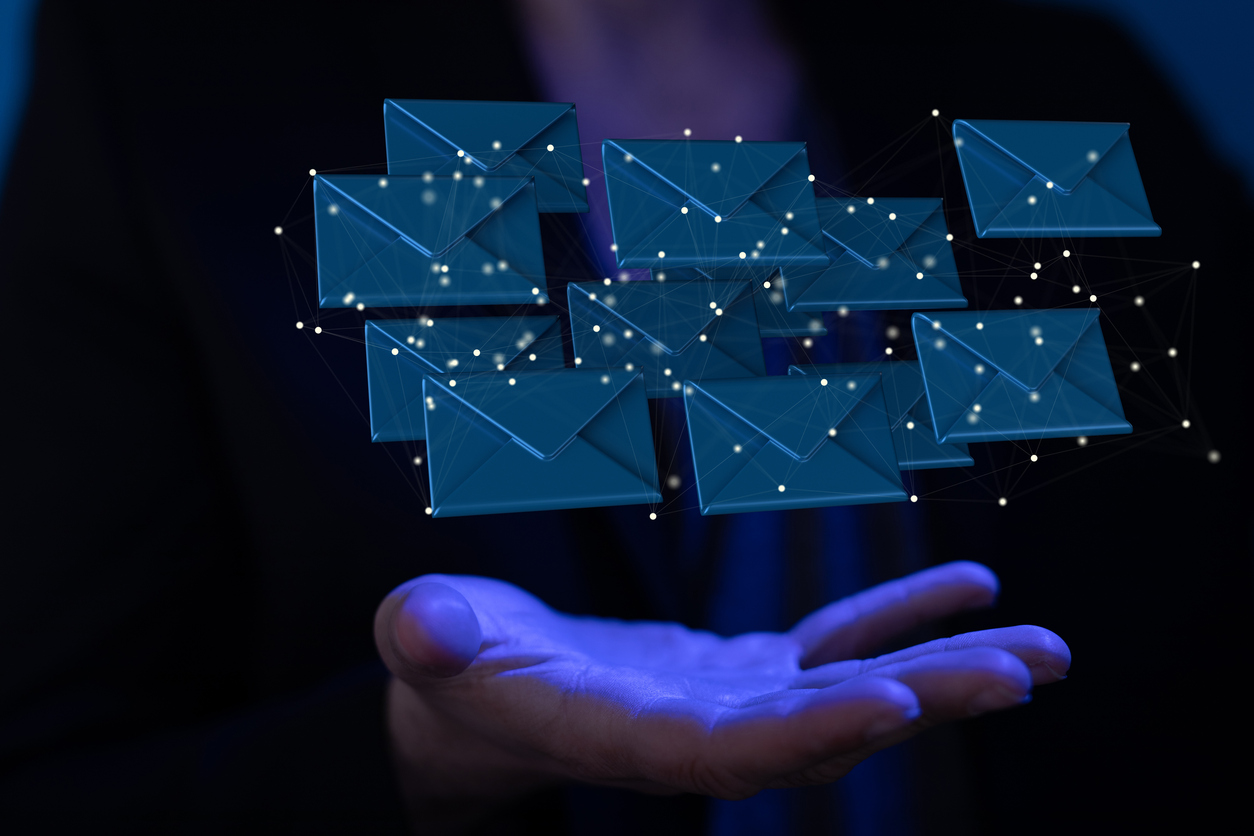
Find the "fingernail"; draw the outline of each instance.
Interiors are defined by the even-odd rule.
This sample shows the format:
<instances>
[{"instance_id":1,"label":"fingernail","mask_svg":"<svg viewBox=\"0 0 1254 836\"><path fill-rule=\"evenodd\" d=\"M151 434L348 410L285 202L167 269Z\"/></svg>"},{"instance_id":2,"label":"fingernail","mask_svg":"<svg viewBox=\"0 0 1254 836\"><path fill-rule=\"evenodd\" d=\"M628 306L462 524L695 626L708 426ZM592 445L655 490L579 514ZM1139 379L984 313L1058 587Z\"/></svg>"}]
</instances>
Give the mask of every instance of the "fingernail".
<instances>
[{"instance_id":1,"label":"fingernail","mask_svg":"<svg viewBox=\"0 0 1254 836\"><path fill-rule=\"evenodd\" d=\"M917 707L913 707L898 713L889 712L878 717L867 726L864 732L864 739L869 742L886 734L899 729L912 722L921 715L921 710Z\"/></svg>"},{"instance_id":2,"label":"fingernail","mask_svg":"<svg viewBox=\"0 0 1254 836\"><path fill-rule=\"evenodd\" d=\"M983 691L973 698L968 705L968 713L972 716L1021 704L1025 704L1031 700L1031 694L1021 694L1008 688L997 686Z\"/></svg>"}]
</instances>

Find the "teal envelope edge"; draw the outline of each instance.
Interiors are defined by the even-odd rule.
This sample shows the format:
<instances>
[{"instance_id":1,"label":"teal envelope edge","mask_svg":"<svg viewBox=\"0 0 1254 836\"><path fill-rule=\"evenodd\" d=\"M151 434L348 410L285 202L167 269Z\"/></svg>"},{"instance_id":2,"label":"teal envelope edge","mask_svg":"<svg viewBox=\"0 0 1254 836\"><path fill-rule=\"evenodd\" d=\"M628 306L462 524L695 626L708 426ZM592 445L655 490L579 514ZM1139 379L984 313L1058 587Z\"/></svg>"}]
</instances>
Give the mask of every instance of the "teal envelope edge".
<instances>
[{"instance_id":1,"label":"teal envelope edge","mask_svg":"<svg viewBox=\"0 0 1254 836\"><path fill-rule=\"evenodd\" d=\"M912 327L936 440L941 443L1022 440L1130 433L1099 322L1100 310L1023 310L914 314Z\"/></svg>"},{"instance_id":2,"label":"teal envelope edge","mask_svg":"<svg viewBox=\"0 0 1254 836\"><path fill-rule=\"evenodd\" d=\"M685 407L701 512L706 515L902 501L907 500L889 428L879 375L855 375L826 378L795 376L685 383Z\"/></svg>"},{"instance_id":3,"label":"teal envelope edge","mask_svg":"<svg viewBox=\"0 0 1254 836\"><path fill-rule=\"evenodd\" d=\"M788 374L829 376L879 374L882 380L891 431L899 468L904 471L972 466L974 462L966 443L941 443L936 441L926 400L923 378L916 361L885 360L857 363L790 365Z\"/></svg>"},{"instance_id":4,"label":"teal envelope edge","mask_svg":"<svg viewBox=\"0 0 1254 836\"><path fill-rule=\"evenodd\" d=\"M427 375L455 370L459 373L560 369L565 366L561 342L560 319L556 316L526 316L518 317L462 317L385 320L367 320L364 327L367 364L368 403L372 442L425 440L425 421L422 382Z\"/></svg>"},{"instance_id":5,"label":"teal envelope edge","mask_svg":"<svg viewBox=\"0 0 1254 836\"><path fill-rule=\"evenodd\" d=\"M423 381L424 397L429 398L426 419L428 473L433 517L446 517L656 503L661 501L647 402L640 374L614 370L568 370L457 376L432 374Z\"/></svg>"}]
</instances>

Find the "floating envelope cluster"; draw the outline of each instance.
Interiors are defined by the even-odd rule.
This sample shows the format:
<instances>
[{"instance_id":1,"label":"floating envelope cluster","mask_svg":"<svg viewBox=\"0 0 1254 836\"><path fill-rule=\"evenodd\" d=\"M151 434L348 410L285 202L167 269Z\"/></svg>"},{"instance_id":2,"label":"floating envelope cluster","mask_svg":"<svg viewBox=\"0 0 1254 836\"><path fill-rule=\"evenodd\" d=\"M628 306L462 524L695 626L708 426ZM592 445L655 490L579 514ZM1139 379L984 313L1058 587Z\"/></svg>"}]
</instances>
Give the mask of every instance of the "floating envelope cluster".
<instances>
[{"instance_id":1,"label":"floating envelope cluster","mask_svg":"<svg viewBox=\"0 0 1254 836\"><path fill-rule=\"evenodd\" d=\"M816 197L804 142L604 140L602 154L618 267L649 268L649 280L566 284L573 369L564 350L562 317L536 312L511 316L434 316L365 322L371 434L374 441L425 441L434 517L661 502L647 399L683 398L701 512L712 514L905 500L901 471L972 465L968 443L1128 432L1095 310L944 312L966 307L940 198ZM538 213L589 210L573 104L386 100L384 107L388 175L316 175L314 185L319 293L321 307L544 306L549 300ZM953 130L979 236L1070 234L1156 235L1123 124L957 122ZM942 310L912 317L918 360L790 367L788 376L767 377L761 339L826 335L821 312L839 310Z\"/></svg>"}]
</instances>

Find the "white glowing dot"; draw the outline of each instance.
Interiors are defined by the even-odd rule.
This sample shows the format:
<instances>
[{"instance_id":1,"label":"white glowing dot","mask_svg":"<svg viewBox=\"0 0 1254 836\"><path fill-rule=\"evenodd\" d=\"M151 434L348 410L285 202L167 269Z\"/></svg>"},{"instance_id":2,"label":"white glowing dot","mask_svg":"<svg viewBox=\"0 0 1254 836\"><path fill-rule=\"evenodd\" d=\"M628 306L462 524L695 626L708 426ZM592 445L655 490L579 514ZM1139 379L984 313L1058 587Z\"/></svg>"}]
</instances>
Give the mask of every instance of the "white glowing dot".
<instances>
[{"instance_id":1,"label":"white glowing dot","mask_svg":"<svg viewBox=\"0 0 1254 836\"><path fill-rule=\"evenodd\" d=\"M447 276L442 276L439 280L439 284L444 287L448 287L451 283L451 279Z\"/></svg>"},{"instance_id":2,"label":"white glowing dot","mask_svg":"<svg viewBox=\"0 0 1254 836\"><path fill-rule=\"evenodd\" d=\"M359 311L363 311L365 306L364 303L358 303L355 308Z\"/></svg>"},{"instance_id":3,"label":"white glowing dot","mask_svg":"<svg viewBox=\"0 0 1254 836\"><path fill-rule=\"evenodd\" d=\"M460 149L456 152L457 157L461 158L465 156L465 154L464 150Z\"/></svg>"},{"instance_id":4,"label":"white glowing dot","mask_svg":"<svg viewBox=\"0 0 1254 836\"><path fill-rule=\"evenodd\" d=\"M684 206L682 206L680 212L681 210L681 214L688 214L688 207Z\"/></svg>"},{"instance_id":5,"label":"white glowing dot","mask_svg":"<svg viewBox=\"0 0 1254 836\"><path fill-rule=\"evenodd\" d=\"M778 486L778 491L782 493L783 492L785 491L785 486L781 484L781 485Z\"/></svg>"},{"instance_id":6,"label":"white glowing dot","mask_svg":"<svg viewBox=\"0 0 1254 836\"><path fill-rule=\"evenodd\" d=\"M632 155L628 154L624 154L624 161L628 163L632 163L633 159Z\"/></svg>"},{"instance_id":7,"label":"white glowing dot","mask_svg":"<svg viewBox=\"0 0 1254 836\"><path fill-rule=\"evenodd\" d=\"M504 371L506 366L502 363L498 363L496 367L498 371Z\"/></svg>"},{"instance_id":8,"label":"white glowing dot","mask_svg":"<svg viewBox=\"0 0 1254 836\"><path fill-rule=\"evenodd\" d=\"M813 339L807 337L802 340L804 348L813 348Z\"/></svg>"},{"instance_id":9,"label":"white glowing dot","mask_svg":"<svg viewBox=\"0 0 1254 836\"><path fill-rule=\"evenodd\" d=\"M839 316L844 317L848 315L849 311L848 307L843 305L838 308L837 312Z\"/></svg>"},{"instance_id":10,"label":"white glowing dot","mask_svg":"<svg viewBox=\"0 0 1254 836\"><path fill-rule=\"evenodd\" d=\"M1094 163L1098 161L1100 154L1095 150L1090 150L1087 154L1087 159L1090 163Z\"/></svg>"},{"instance_id":11,"label":"white glowing dot","mask_svg":"<svg viewBox=\"0 0 1254 836\"><path fill-rule=\"evenodd\" d=\"M1017 305L1022 305L1023 301L1022 297L1021 296L1018 296L1014 297L1014 304Z\"/></svg>"},{"instance_id":12,"label":"white glowing dot","mask_svg":"<svg viewBox=\"0 0 1254 836\"><path fill-rule=\"evenodd\" d=\"M1187 419L1185 419L1181 422L1181 426L1186 429L1190 427L1191 422Z\"/></svg>"},{"instance_id":13,"label":"white glowing dot","mask_svg":"<svg viewBox=\"0 0 1254 836\"><path fill-rule=\"evenodd\" d=\"M938 320L932 322L932 326L934 330L938 330L942 327L942 323Z\"/></svg>"},{"instance_id":14,"label":"white glowing dot","mask_svg":"<svg viewBox=\"0 0 1254 836\"><path fill-rule=\"evenodd\" d=\"M768 290L771 286L771 282L769 281L764 281L763 284L763 288Z\"/></svg>"},{"instance_id":15,"label":"white glowing dot","mask_svg":"<svg viewBox=\"0 0 1254 836\"><path fill-rule=\"evenodd\" d=\"M431 515L433 511L433 509L429 506L425 508L425 512L427 515Z\"/></svg>"},{"instance_id":16,"label":"white glowing dot","mask_svg":"<svg viewBox=\"0 0 1254 836\"><path fill-rule=\"evenodd\" d=\"M846 388L851 391L855 389L857 385L856 382L851 380L846 383Z\"/></svg>"},{"instance_id":17,"label":"white glowing dot","mask_svg":"<svg viewBox=\"0 0 1254 836\"><path fill-rule=\"evenodd\" d=\"M428 183L433 182L434 176L431 172L424 172L422 176L423 182Z\"/></svg>"},{"instance_id":18,"label":"white glowing dot","mask_svg":"<svg viewBox=\"0 0 1254 836\"><path fill-rule=\"evenodd\" d=\"M426 320L426 324L429 328L430 327L434 326L434 320L432 319L428 319Z\"/></svg>"},{"instance_id":19,"label":"white glowing dot","mask_svg":"<svg viewBox=\"0 0 1254 836\"><path fill-rule=\"evenodd\" d=\"M1035 205L1037 202L1037 198L1034 194L1028 197L1027 202L1031 205Z\"/></svg>"},{"instance_id":20,"label":"white glowing dot","mask_svg":"<svg viewBox=\"0 0 1254 836\"><path fill-rule=\"evenodd\" d=\"M1035 453L1030 456L1030 461L1032 462L1036 462L1038 461L1038 457Z\"/></svg>"},{"instance_id":21,"label":"white glowing dot","mask_svg":"<svg viewBox=\"0 0 1254 836\"><path fill-rule=\"evenodd\" d=\"M670 368L666 368L662 371L665 376L669 376L672 374L672 370Z\"/></svg>"},{"instance_id":22,"label":"white glowing dot","mask_svg":"<svg viewBox=\"0 0 1254 836\"><path fill-rule=\"evenodd\" d=\"M516 384L516 379L512 377L508 379L508 384L512 386Z\"/></svg>"},{"instance_id":23,"label":"white glowing dot","mask_svg":"<svg viewBox=\"0 0 1254 836\"><path fill-rule=\"evenodd\" d=\"M1031 273L1030 274L1030 279L1035 280L1038 278L1038 273L1034 272L1033 272Z\"/></svg>"},{"instance_id":24,"label":"white glowing dot","mask_svg":"<svg viewBox=\"0 0 1254 836\"><path fill-rule=\"evenodd\" d=\"M577 356L574 360L574 361L576 365L580 365L582 362L582 358Z\"/></svg>"},{"instance_id":25,"label":"white glowing dot","mask_svg":"<svg viewBox=\"0 0 1254 836\"><path fill-rule=\"evenodd\" d=\"M626 339L630 339L634 337L634 332L630 329L626 329L623 334Z\"/></svg>"},{"instance_id":26,"label":"white glowing dot","mask_svg":"<svg viewBox=\"0 0 1254 836\"><path fill-rule=\"evenodd\" d=\"M554 145L550 144L549 143L546 147L546 151L553 152L554 150Z\"/></svg>"},{"instance_id":27,"label":"white glowing dot","mask_svg":"<svg viewBox=\"0 0 1254 836\"><path fill-rule=\"evenodd\" d=\"M962 147L964 143L963 137L956 137L954 140L955 147Z\"/></svg>"},{"instance_id":28,"label":"white glowing dot","mask_svg":"<svg viewBox=\"0 0 1254 836\"><path fill-rule=\"evenodd\" d=\"M847 213L851 214L855 213L856 209L855 205L850 204L846 208Z\"/></svg>"},{"instance_id":29,"label":"white glowing dot","mask_svg":"<svg viewBox=\"0 0 1254 836\"><path fill-rule=\"evenodd\" d=\"M1097 301L1097 297L1095 294L1091 294L1088 300L1092 303Z\"/></svg>"},{"instance_id":30,"label":"white glowing dot","mask_svg":"<svg viewBox=\"0 0 1254 836\"><path fill-rule=\"evenodd\" d=\"M1072 287L1072 291L1073 293L1077 294L1079 293L1081 289L1079 285L1073 285Z\"/></svg>"},{"instance_id":31,"label":"white glowing dot","mask_svg":"<svg viewBox=\"0 0 1254 836\"><path fill-rule=\"evenodd\" d=\"M586 187L590 185L590 180L586 177L582 179L582 185Z\"/></svg>"},{"instance_id":32,"label":"white glowing dot","mask_svg":"<svg viewBox=\"0 0 1254 836\"><path fill-rule=\"evenodd\" d=\"M602 384L606 384L610 383L611 379L609 375L602 375L600 380Z\"/></svg>"},{"instance_id":33,"label":"white glowing dot","mask_svg":"<svg viewBox=\"0 0 1254 836\"><path fill-rule=\"evenodd\" d=\"M399 349L395 348L392 348L391 351L392 355L395 356L399 355Z\"/></svg>"},{"instance_id":34,"label":"white glowing dot","mask_svg":"<svg viewBox=\"0 0 1254 836\"><path fill-rule=\"evenodd\" d=\"M651 520L655 520L657 519L657 515L654 511L649 514L649 519Z\"/></svg>"},{"instance_id":35,"label":"white glowing dot","mask_svg":"<svg viewBox=\"0 0 1254 836\"><path fill-rule=\"evenodd\" d=\"M1046 186L1047 189L1053 189L1055 184L1051 181L1047 181Z\"/></svg>"},{"instance_id":36,"label":"white glowing dot","mask_svg":"<svg viewBox=\"0 0 1254 836\"><path fill-rule=\"evenodd\" d=\"M820 380L820 384L823 386L827 386L829 381L825 378L824 378Z\"/></svg>"},{"instance_id":37,"label":"white glowing dot","mask_svg":"<svg viewBox=\"0 0 1254 836\"><path fill-rule=\"evenodd\" d=\"M304 323L301 321L297 321L296 324L296 328L299 330L304 328Z\"/></svg>"},{"instance_id":38,"label":"white glowing dot","mask_svg":"<svg viewBox=\"0 0 1254 836\"><path fill-rule=\"evenodd\" d=\"M413 465L417 466L421 465L423 460L421 456L418 456L413 459Z\"/></svg>"},{"instance_id":39,"label":"white glowing dot","mask_svg":"<svg viewBox=\"0 0 1254 836\"><path fill-rule=\"evenodd\" d=\"M979 330L983 330L984 326L985 325L981 322L977 322L976 325L976 329Z\"/></svg>"},{"instance_id":40,"label":"white glowing dot","mask_svg":"<svg viewBox=\"0 0 1254 836\"><path fill-rule=\"evenodd\" d=\"M1035 262L1033 266L1035 268L1034 269L1038 270L1042 268L1042 264L1038 262Z\"/></svg>"},{"instance_id":41,"label":"white glowing dot","mask_svg":"<svg viewBox=\"0 0 1254 836\"><path fill-rule=\"evenodd\" d=\"M380 188L385 188L388 186L388 182L387 178L381 178L377 181Z\"/></svg>"},{"instance_id":42,"label":"white glowing dot","mask_svg":"<svg viewBox=\"0 0 1254 836\"><path fill-rule=\"evenodd\" d=\"M1084 436L1080 436L1076 439L1078 446L1086 446L1088 442L1088 438Z\"/></svg>"},{"instance_id":43,"label":"white glowing dot","mask_svg":"<svg viewBox=\"0 0 1254 836\"><path fill-rule=\"evenodd\" d=\"M282 227L277 225L274 229L274 233L277 237L278 236L282 235L283 231Z\"/></svg>"},{"instance_id":44,"label":"white glowing dot","mask_svg":"<svg viewBox=\"0 0 1254 836\"><path fill-rule=\"evenodd\" d=\"M886 347L885 349L885 353L886 355L890 355L894 352L893 351L892 347Z\"/></svg>"},{"instance_id":45,"label":"white glowing dot","mask_svg":"<svg viewBox=\"0 0 1254 836\"><path fill-rule=\"evenodd\" d=\"M333 216L338 214L339 209L338 205L334 204L330 204L327 209L328 213Z\"/></svg>"},{"instance_id":46,"label":"white glowing dot","mask_svg":"<svg viewBox=\"0 0 1254 836\"><path fill-rule=\"evenodd\" d=\"M630 363L627 363L625 367L626 371L630 372L634 371L634 364Z\"/></svg>"},{"instance_id":47,"label":"white glowing dot","mask_svg":"<svg viewBox=\"0 0 1254 836\"><path fill-rule=\"evenodd\" d=\"M1037 336L1034 341L1037 346L1043 345L1043 338L1044 337L1042 337Z\"/></svg>"},{"instance_id":48,"label":"white glowing dot","mask_svg":"<svg viewBox=\"0 0 1254 836\"><path fill-rule=\"evenodd\" d=\"M814 174L810 174L807 178L809 182L814 182L815 178Z\"/></svg>"},{"instance_id":49,"label":"white glowing dot","mask_svg":"<svg viewBox=\"0 0 1254 836\"><path fill-rule=\"evenodd\" d=\"M836 428L831 428L828 433L829 437L834 437L838 434Z\"/></svg>"},{"instance_id":50,"label":"white glowing dot","mask_svg":"<svg viewBox=\"0 0 1254 836\"><path fill-rule=\"evenodd\" d=\"M786 227L782 227L781 230L781 235L785 235L789 234L789 229Z\"/></svg>"},{"instance_id":51,"label":"white glowing dot","mask_svg":"<svg viewBox=\"0 0 1254 836\"><path fill-rule=\"evenodd\" d=\"M744 259L746 258L746 252L742 250L739 254L739 258Z\"/></svg>"},{"instance_id":52,"label":"white glowing dot","mask_svg":"<svg viewBox=\"0 0 1254 836\"><path fill-rule=\"evenodd\" d=\"M911 495L910 500L913 503L917 503L918 499L918 495Z\"/></svg>"},{"instance_id":53,"label":"white glowing dot","mask_svg":"<svg viewBox=\"0 0 1254 836\"><path fill-rule=\"evenodd\" d=\"M449 272L449 268L447 264L445 264L440 266L440 272L443 273L447 273Z\"/></svg>"},{"instance_id":54,"label":"white glowing dot","mask_svg":"<svg viewBox=\"0 0 1254 836\"><path fill-rule=\"evenodd\" d=\"M897 217L895 213L890 212L888 216L890 220L896 220Z\"/></svg>"},{"instance_id":55,"label":"white glowing dot","mask_svg":"<svg viewBox=\"0 0 1254 836\"><path fill-rule=\"evenodd\" d=\"M456 380L450 378L449 382L449 386L451 387L455 387L456 385Z\"/></svg>"},{"instance_id":56,"label":"white glowing dot","mask_svg":"<svg viewBox=\"0 0 1254 836\"><path fill-rule=\"evenodd\" d=\"M659 250L658 253L658 258L665 258L665 251Z\"/></svg>"},{"instance_id":57,"label":"white glowing dot","mask_svg":"<svg viewBox=\"0 0 1254 836\"><path fill-rule=\"evenodd\" d=\"M447 366L450 368L456 368L459 364L459 362L455 357L447 362Z\"/></svg>"},{"instance_id":58,"label":"white glowing dot","mask_svg":"<svg viewBox=\"0 0 1254 836\"><path fill-rule=\"evenodd\" d=\"M916 275L916 279L920 280L924 278L924 274L921 272L917 272Z\"/></svg>"},{"instance_id":59,"label":"white glowing dot","mask_svg":"<svg viewBox=\"0 0 1254 836\"><path fill-rule=\"evenodd\" d=\"M906 428L909 430L913 430L916 424L912 421L908 421L906 424Z\"/></svg>"},{"instance_id":60,"label":"white glowing dot","mask_svg":"<svg viewBox=\"0 0 1254 836\"><path fill-rule=\"evenodd\" d=\"M716 316L722 316L723 314L723 309L719 308L715 309Z\"/></svg>"},{"instance_id":61,"label":"white glowing dot","mask_svg":"<svg viewBox=\"0 0 1254 836\"><path fill-rule=\"evenodd\" d=\"M1177 356L1178 353L1176 348L1172 347L1168 349L1168 356L1173 358Z\"/></svg>"},{"instance_id":62,"label":"white glowing dot","mask_svg":"<svg viewBox=\"0 0 1254 836\"><path fill-rule=\"evenodd\" d=\"M677 391L681 390L681 386L680 382L676 381L671 384L672 390Z\"/></svg>"},{"instance_id":63,"label":"white glowing dot","mask_svg":"<svg viewBox=\"0 0 1254 836\"><path fill-rule=\"evenodd\" d=\"M311 168L309 171L309 176L316 176L317 172L316 173L316 169Z\"/></svg>"},{"instance_id":64,"label":"white glowing dot","mask_svg":"<svg viewBox=\"0 0 1254 836\"><path fill-rule=\"evenodd\" d=\"M1192 262L1192 266L1195 270L1200 268L1200 262L1196 260Z\"/></svg>"},{"instance_id":65,"label":"white glowing dot","mask_svg":"<svg viewBox=\"0 0 1254 836\"><path fill-rule=\"evenodd\" d=\"M1221 458L1221 455L1218 450L1212 450L1207 454L1207 458L1210 463L1215 464L1219 462Z\"/></svg>"},{"instance_id":66,"label":"white glowing dot","mask_svg":"<svg viewBox=\"0 0 1254 836\"><path fill-rule=\"evenodd\" d=\"M1069 249L1064 249L1062 255L1063 253L1063 257L1070 257L1071 253Z\"/></svg>"},{"instance_id":67,"label":"white glowing dot","mask_svg":"<svg viewBox=\"0 0 1254 836\"><path fill-rule=\"evenodd\" d=\"M974 366L974 370L977 375L982 375L987 370L983 364L978 363Z\"/></svg>"},{"instance_id":68,"label":"white glowing dot","mask_svg":"<svg viewBox=\"0 0 1254 836\"><path fill-rule=\"evenodd\" d=\"M1007 499L1003 497L1002 497L998 499L998 504L1003 507L1007 505Z\"/></svg>"},{"instance_id":69,"label":"white glowing dot","mask_svg":"<svg viewBox=\"0 0 1254 836\"><path fill-rule=\"evenodd\" d=\"M1137 306L1144 306L1144 299L1141 295L1134 298L1134 304Z\"/></svg>"},{"instance_id":70,"label":"white glowing dot","mask_svg":"<svg viewBox=\"0 0 1254 836\"><path fill-rule=\"evenodd\" d=\"M738 445L734 445L733 450L735 453L739 453L743 450L742 449L741 445L737 444Z\"/></svg>"},{"instance_id":71,"label":"white glowing dot","mask_svg":"<svg viewBox=\"0 0 1254 836\"><path fill-rule=\"evenodd\" d=\"M946 346L946 341L942 338L938 338L934 343L935 348L938 350L943 350Z\"/></svg>"},{"instance_id":72,"label":"white glowing dot","mask_svg":"<svg viewBox=\"0 0 1254 836\"><path fill-rule=\"evenodd\" d=\"M683 131L683 135L686 137L691 136L692 130L686 127Z\"/></svg>"},{"instance_id":73,"label":"white glowing dot","mask_svg":"<svg viewBox=\"0 0 1254 836\"><path fill-rule=\"evenodd\" d=\"M715 223L721 223L722 220L721 215L716 215L714 219Z\"/></svg>"},{"instance_id":74,"label":"white glowing dot","mask_svg":"<svg viewBox=\"0 0 1254 836\"><path fill-rule=\"evenodd\" d=\"M417 339L415 344L420 349L425 347L425 341L422 339Z\"/></svg>"},{"instance_id":75,"label":"white glowing dot","mask_svg":"<svg viewBox=\"0 0 1254 836\"><path fill-rule=\"evenodd\" d=\"M709 339L708 338L706 334L703 333L699 335L699 341L701 342L705 342Z\"/></svg>"},{"instance_id":76,"label":"white glowing dot","mask_svg":"<svg viewBox=\"0 0 1254 836\"><path fill-rule=\"evenodd\" d=\"M714 162L711 166L711 171L715 172L719 172L721 170L721 166L718 162Z\"/></svg>"},{"instance_id":77,"label":"white glowing dot","mask_svg":"<svg viewBox=\"0 0 1254 836\"><path fill-rule=\"evenodd\" d=\"M1039 402L1040 398L1039 392L1034 391L1029 394L1029 401L1033 403Z\"/></svg>"},{"instance_id":78,"label":"white glowing dot","mask_svg":"<svg viewBox=\"0 0 1254 836\"><path fill-rule=\"evenodd\" d=\"M953 240L953 236L954 235L946 233L946 240L950 242L954 241Z\"/></svg>"},{"instance_id":79,"label":"white glowing dot","mask_svg":"<svg viewBox=\"0 0 1254 836\"><path fill-rule=\"evenodd\" d=\"M1130 365L1130 370L1134 372L1138 372L1141 368L1141 364L1137 361L1133 361Z\"/></svg>"},{"instance_id":80,"label":"white glowing dot","mask_svg":"<svg viewBox=\"0 0 1254 836\"><path fill-rule=\"evenodd\" d=\"M980 404L977 403L973 405L972 410L977 413L981 412L982 408Z\"/></svg>"}]
</instances>

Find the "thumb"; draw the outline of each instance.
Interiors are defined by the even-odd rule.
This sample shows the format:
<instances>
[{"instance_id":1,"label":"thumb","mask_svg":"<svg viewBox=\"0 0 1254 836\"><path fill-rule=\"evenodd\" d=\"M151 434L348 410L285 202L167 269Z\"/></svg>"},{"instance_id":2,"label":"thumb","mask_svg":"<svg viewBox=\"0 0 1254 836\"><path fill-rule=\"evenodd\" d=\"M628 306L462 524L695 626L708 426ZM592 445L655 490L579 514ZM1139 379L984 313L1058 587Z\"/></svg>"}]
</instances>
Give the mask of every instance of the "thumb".
<instances>
[{"instance_id":1,"label":"thumb","mask_svg":"<svg viewBox=\"0 0 1254 836\"><path fill-rule=\"evenodd\" d=\"M473 607L461 593L446 584L420 580L396 588L380 606L375 617L375 640L381 657L393 674L412 685L434 678L451 677L464 671L477 656L482 639L482 631Z\"/></svg>"}]
</instances>

